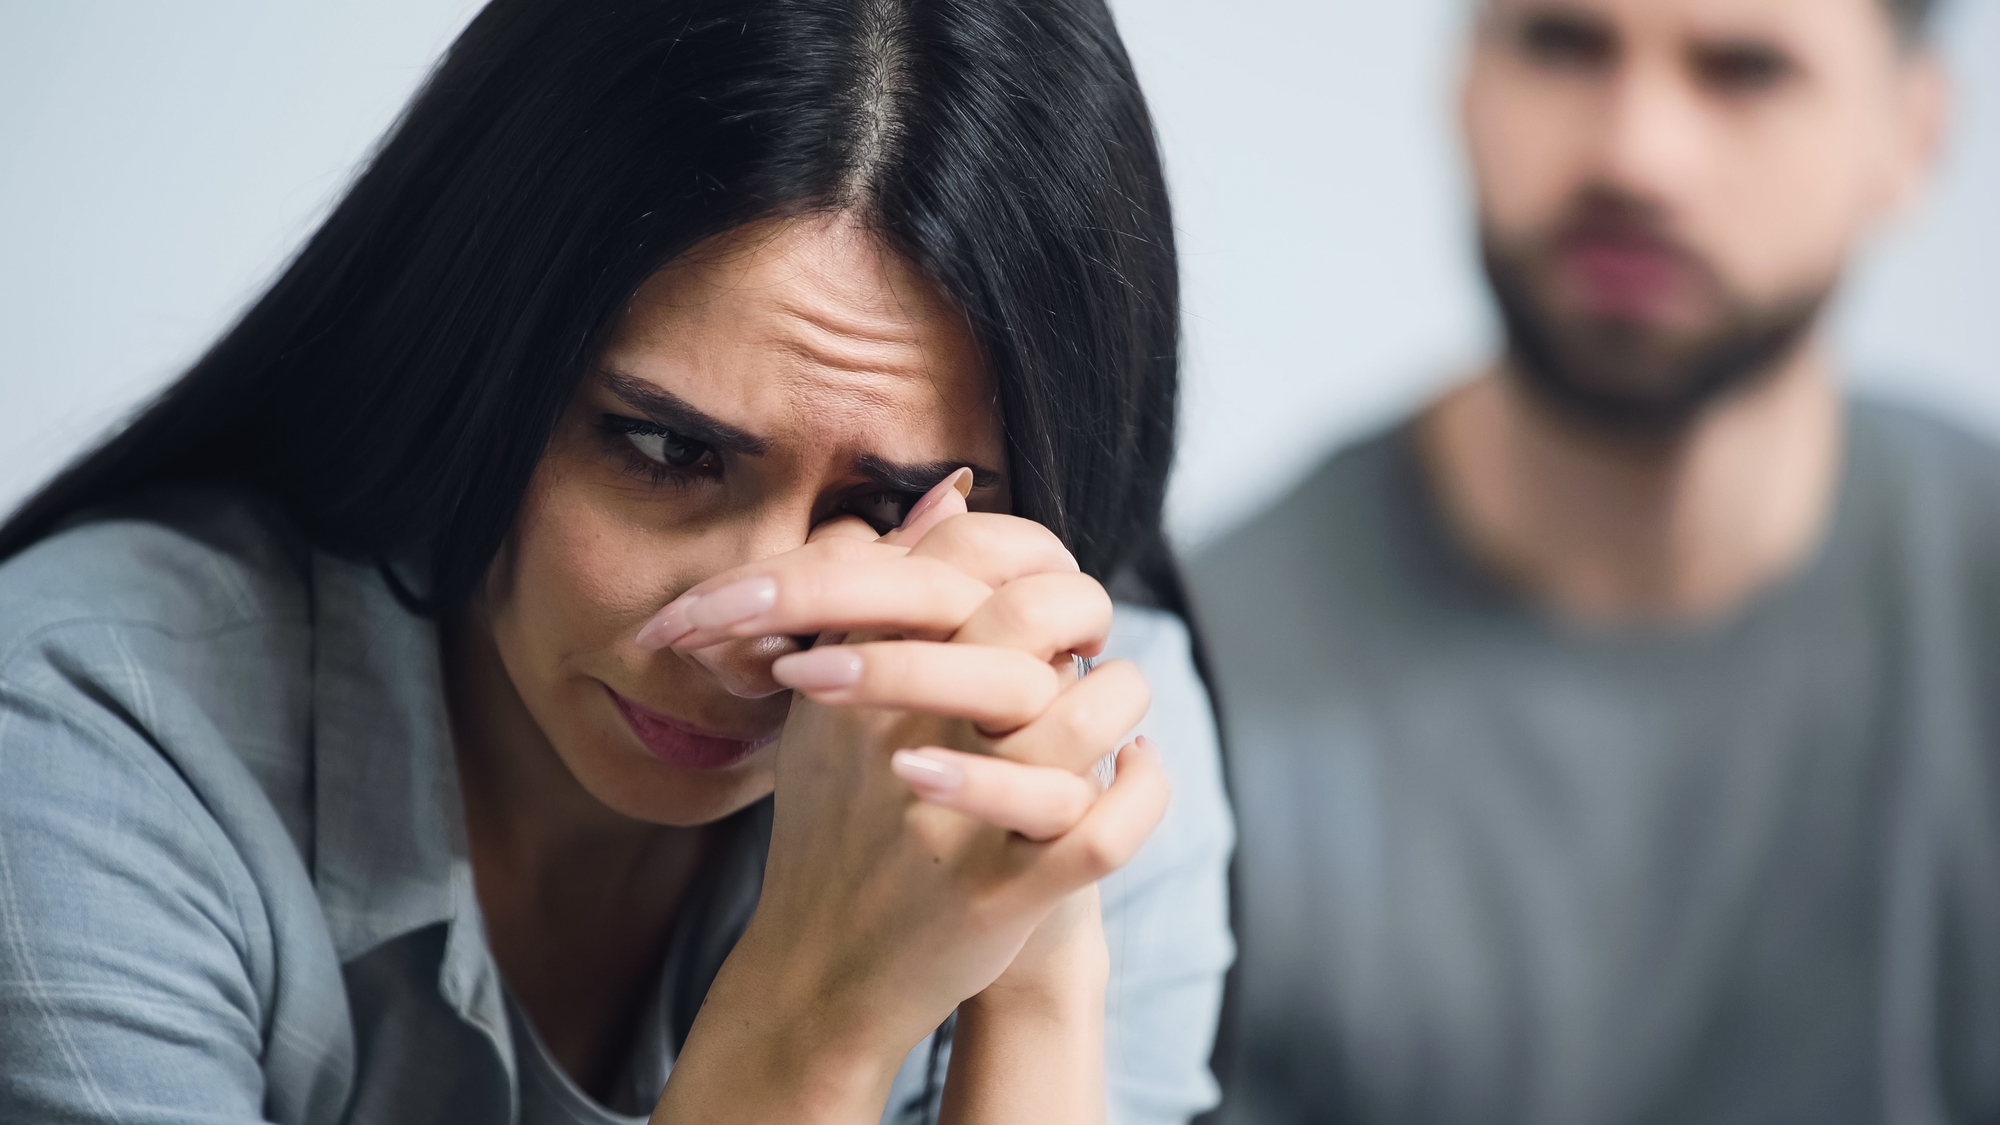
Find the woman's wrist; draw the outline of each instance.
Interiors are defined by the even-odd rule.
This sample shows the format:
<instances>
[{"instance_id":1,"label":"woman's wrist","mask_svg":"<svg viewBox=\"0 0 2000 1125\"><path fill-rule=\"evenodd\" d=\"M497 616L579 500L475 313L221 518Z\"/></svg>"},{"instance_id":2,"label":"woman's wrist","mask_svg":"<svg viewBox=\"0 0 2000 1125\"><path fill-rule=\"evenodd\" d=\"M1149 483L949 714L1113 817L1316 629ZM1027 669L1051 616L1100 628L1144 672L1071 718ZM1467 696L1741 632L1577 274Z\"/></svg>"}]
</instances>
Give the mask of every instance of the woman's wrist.
<instances>
[{"instance_id":1,"label":"woman's wrist","mask_svg":"<svg viewBox=\"0 0 2000 1125\"><path fill-rule=\"evenodd\" d=\"M846 1012L795 970L797 959L763 955L752 935L747 933L718 973L673 1070L653 1122L761 1122L779 1120L818 1123L876 1122L909 1045L896 1045L861 1012Z\"/></svg>"},{"instance_id":2,"label":"woman's wrist","mask_svg":"<svg viewBox=\"0 0 2000 1125\"><path fill-rule=\"evenodd\" d=\"M1031 1121L1062 1125L1098 1125L1105 1115L1103 1075L1105 970L1102 956L1091 957L1087 940L1074 940L1076 948L1039 962L1031 975L1010 974L959 1007L942 1120L949 1125L983 1125ZM1101 934L1094 942L1102 950Z\"/></svg>"},{"instance_id":3,"label":"woman's wrist","mask_svg":"<svg viewBox=\"0 0 2000 1125\"><path fill-rule=\"evenodd\" d=\"M1093 885L1068 896L1041 922L1008 969L995 982L967 1003L998 1012L1013 1011L1025 1014L1066 1017L1081 1011L1101 1010L1109 976L1109 956L1103 933L1098 893Z\"/></svg>"},{"instance_id":4,"label":"woman's wrist","mask_svg":"<svg viewBox=\"0 0 2000 1125\"><path fill-rule=\"evenodd\" d=\"M1089 1012L1101 1012L1108 984L1108 962L1101 937L1074 938L1058 956L1040 959L1031 969L1011 970L961 1006L996 1015L1064 1019Z\"/></svg>"}]
</instances>

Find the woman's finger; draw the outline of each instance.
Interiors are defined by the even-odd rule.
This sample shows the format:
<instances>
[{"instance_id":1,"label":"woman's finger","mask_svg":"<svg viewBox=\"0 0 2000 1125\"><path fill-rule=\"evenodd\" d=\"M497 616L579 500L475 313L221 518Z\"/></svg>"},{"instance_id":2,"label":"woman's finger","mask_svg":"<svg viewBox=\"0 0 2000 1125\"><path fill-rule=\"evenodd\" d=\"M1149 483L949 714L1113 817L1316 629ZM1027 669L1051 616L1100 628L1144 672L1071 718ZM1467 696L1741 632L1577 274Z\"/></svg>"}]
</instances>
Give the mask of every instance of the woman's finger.
<instances>
[{"instance_id":1,"label":"woman's finger","mask_svg":"<svg viewBox=\"0 0 2000 1125\"><path fill-rule=\"evenodd\" d=\"M1072 680L1032 655L1015 650L922 641L887 641L823 646L775 660L770 671L776 681L822 704L897 708L971 720L990 735L1011 732L1041 715Z\"/></svg>"},{"instance_id":2,"label":"woman's finger","mask_svg":"<svg viewBox=\"0 0 2000 1125\"><path fill-rule=\"evenodd\" d=\"M1020 649L1046 660L1066 651L1092 657L1102 651L1113 617L1113 603L1101 584L1081 572L1059 572L1028 575L1007 583L975 607L950 639L962 643Z\"/></svg>"},{"instance_id":3,"label":"woman's finger","mask_svg":"<svg viewBox=\"0 0 2000 1125\"><path fill-rule=\"evenodd\" d=\"M989 587L940 560L905 555L857 560L825 560L797 557L775 561L772 569L698 596L685 610L687 629L669 643L675 649L697 649L735 638L782 634L796 635L866 630L939 639L951 638L993 593Z\"/></svg>"},{"instance_id":4,"label":"woman's finger","mask_svg":"<svg viewBox=\"0 0 2000 1125\"><path fill-rule=\"evenodd\" d=\"M1053 533L1038 523L1019 517L989 512L967 512L937 521L910 549L913 554L941 559L994 588L1026 575L1049 572L1076 572L1079 568L1076 560Z\"/></svg>"},{"instance_id":5,"label":"woman's finger","mask_svg":"<svg viewBox=\"0 0 2000 1125\"><path fill-rule=\"evenodd\" d=\"M974 480L973 469L961 467L934 486L915 504L898 527L882 537L885 542L908 547L921 540L930 529L945 520L968 511L967 502Z\"/></svg>"},{"instance_id":6,"label":"woman's finger","mask_svg":"<svg viewBox=\"0 0 2000 1125\"><path fill-rule=\"evenodd\" d=\"M1131 859L1163 818L1171 796L1171 787L1153 742L1141 736L1118 753L1115 779L1072 829L1046 845L1037 860L1043 893L1053 898L1107 877Z\"/></svg>"},{"instance_id":7,"label":"woman's finger","mask_svg":"<svg viewBox=\"0 0 2000 1125\"><path fill-rule=\"evenodd\" d=\"M780 571L819 561L855 560L860 554L899 556L941 521L964 513L974 474L963 467L939 482L914 506L901 527L881 537L864 521L850 515L829 520L813 528L803 548L717 573L681 594L647 621L638 634L639 646L650 649L669 647L697 648L734 637L760 635L758 631L709 633L692 640L689 634L698 624L711 630L753 617L776 599L777 591L762 581ZM763 632L816 632L821 630L775 626ZM695 604L707 600L702 613L694 613Z\"/></svg>"},{"instance_id":8,"label":"woman's finger","mask_svg":"<svg viewBox=\"0 0 2000 1125\"><path fill-rule=\"evenodd\" d=\"M1055 768L1029 766L983 755L930 747L895 752L891 761L892 771L926 802L954 810L1036 841L1050 840L1076 827L1102 789L1094 778Z\"/></svg>"},{"instance_id":9,"label":"woman's finger","mask_svg":"<svg viewBox=\"0 0 2000 1125\"><path fill-rule=\"evenodd\" d=\"M1077 774L1089 772L1099 760L1118 746L1144 717L1150 705L1150 687L1143 673L1128 660L1105 662L1061 694L1038 718L993 743L992 753L1018 763L1058 768Z\"/></svg>"},{"instance_id":10,"label":"woman's finger","mask_svg":"<svg viewBox=\"0 0 2000 1125\"><path fill-rule=\"evenodd\" d=\"M821 543L833 539L844 539L867 543L876 543L884 540L871 524L857 516L842 515L822 522L811 529L807 537L807 544Z\"/></svg>"},{"instance_id":11,"label":"woman's finger","mask_svg":"<svg viewBox=\"0 0 2000 1125\"><path fill-rule=\"evenodd\" d=\"M694 606L727 589L729 597L709 603L710 619L757 612L775 598L775 588L752 581L781 572L820 565L891 560L906 557L908 549L874 540L836 533L814 538L800 548L723 571L691 587L654 614L639 631L636 642L645 649L668 648L695 628Z\"/></svg>"}]
</instances>

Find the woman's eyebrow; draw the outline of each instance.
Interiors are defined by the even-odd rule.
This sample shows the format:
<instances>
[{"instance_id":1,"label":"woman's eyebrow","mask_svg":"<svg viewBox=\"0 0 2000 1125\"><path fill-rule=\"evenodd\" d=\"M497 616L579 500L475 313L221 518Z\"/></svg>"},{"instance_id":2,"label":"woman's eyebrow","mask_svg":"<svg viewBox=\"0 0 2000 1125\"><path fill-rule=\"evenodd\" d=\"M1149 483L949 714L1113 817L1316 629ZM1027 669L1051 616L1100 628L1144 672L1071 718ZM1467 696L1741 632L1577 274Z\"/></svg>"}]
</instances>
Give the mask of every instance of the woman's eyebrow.
<instances>
[{"instance_id":1,"label":"woman's eyebrow","mask_svg":"<svg viewBox=\"0 0 2000 1125\"><path fill-rule=\"evenodd\" d=\"M889 461L871 454L864 454L856 458L855 469L873 483L889 489L914 493L924 493L960 467L972 467L974 488L986 488L999 484L1002 478L999 472L958 460L942 460L919 463L902 463Z\"/></svg>"},{"instance_id":2,"label":"woman's eyebrow","mask_svg":"<svg viewBox=\"0 0 2000 1125\"><path fill-rule=\"evenodd\" d=\"M610 392L650 422L681 435L729 452L748 457L761 457L769 450L769 442L711 417L679 397L632 376L609 369L599 369L598 374Z\"/></svg>"}]
</instances>

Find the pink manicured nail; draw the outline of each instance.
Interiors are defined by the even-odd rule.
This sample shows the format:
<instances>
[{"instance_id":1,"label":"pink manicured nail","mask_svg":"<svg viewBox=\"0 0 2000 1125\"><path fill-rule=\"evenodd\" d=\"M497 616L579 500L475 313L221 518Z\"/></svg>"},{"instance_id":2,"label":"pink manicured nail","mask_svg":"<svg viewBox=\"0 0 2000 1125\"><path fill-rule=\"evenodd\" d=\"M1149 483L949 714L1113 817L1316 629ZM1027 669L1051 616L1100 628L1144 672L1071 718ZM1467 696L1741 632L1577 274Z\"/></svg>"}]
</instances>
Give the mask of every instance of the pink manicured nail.
<instances>
[{"instance_id":1,"label":"pink manicured nail","mask_svg":"<svg viewBox=\"0 0 2000 1125\"><path fill-rule=\"evenodd\" d=\"M862 657L851 649L837 645L784 656L772 664L772 676L777 682L791 688L809 691L832 689L851 686L861 681L863 668Z\"/></svg>"},{"instance_id":2,"label":"pink manicured nail","mask_svg":"<svg viewBox=\"0 0 2000 1125\"><path fill-rule=\"evenodd\" d=\"M922 751L899 750L891 756L892 773L923 795L941 795L951 793L962 787L966 776L957 764Z\"/></svg>"},{"instance_id":3,"label":"pink manicured nail","mask_svg":"<svg viewBox=\"0 0 2000 1125\"><path fill-rule=\"evenodd\" d=\"M942 498L943 492L942 487L934 487L906 514L900 526L906 528L914 526L919 519L935 508Z\"/></svg>"},{"instance_id":4,"label":"pink manicured nail","mask_svg":"<svg viewBox=\"0 0 2000 1125\"><path fill-rule=\"evenodd\" d=\"M688 611L688 619L695 628L719 628L737 624L769 611L776 603L777 585L774 579L767 577L752 577L724 586L701 596Z\"/></svg>"},{"instance_id":5,"label":"pink manicured nail","mask_svg":"<svg viewBox=\"0 0 2000 1125\"><path fill-rule=\"evenodd\" d=\"M947 494L956 490L962 499L969 495L971 476L970 469L962 468L952 473L926 493L904 518L900 527L906 529L915 528L921 519L936 508Z\"/></svg>"},{"instance_id":6,"label":"pink manicured nail","mask_svg":"<svg viewBox=\"0 0 2000 1125\"><path fill-rule=\"evenodd\" d=\"M695 595L684 595L666 606L645 624L637 635L636 642L642 648L656 650L668 647L695 628L689 618L689 610L700 598Z\"/></svg>"}]
</instances>

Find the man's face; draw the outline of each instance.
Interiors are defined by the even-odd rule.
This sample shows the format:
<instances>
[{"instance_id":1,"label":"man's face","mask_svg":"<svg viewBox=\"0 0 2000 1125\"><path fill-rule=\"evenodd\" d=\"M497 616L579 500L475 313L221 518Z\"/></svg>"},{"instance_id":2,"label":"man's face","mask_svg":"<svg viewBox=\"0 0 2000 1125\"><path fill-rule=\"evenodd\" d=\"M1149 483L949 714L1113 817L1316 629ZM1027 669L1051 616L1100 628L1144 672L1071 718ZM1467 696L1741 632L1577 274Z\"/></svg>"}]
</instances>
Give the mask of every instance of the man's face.
<instances>
[{"instance_id":1,"label":"man's face","mask_svg":"<svg viewBox=\"0 0 2000 1125\"><path fill-rule=\"evenodd\" d=\"M1463 124L1477 185L1485 260L1507 326L1513 369L1535 388L1587 420L1628 429L1672 430L1718 396L1776 365L1810 329L1857 241L1914 192L1931 156L1940 113L1939 81L1929 57L1901 45L1880 0L1485 0L1464 89Z\"/></svg>"}]
</instances>

